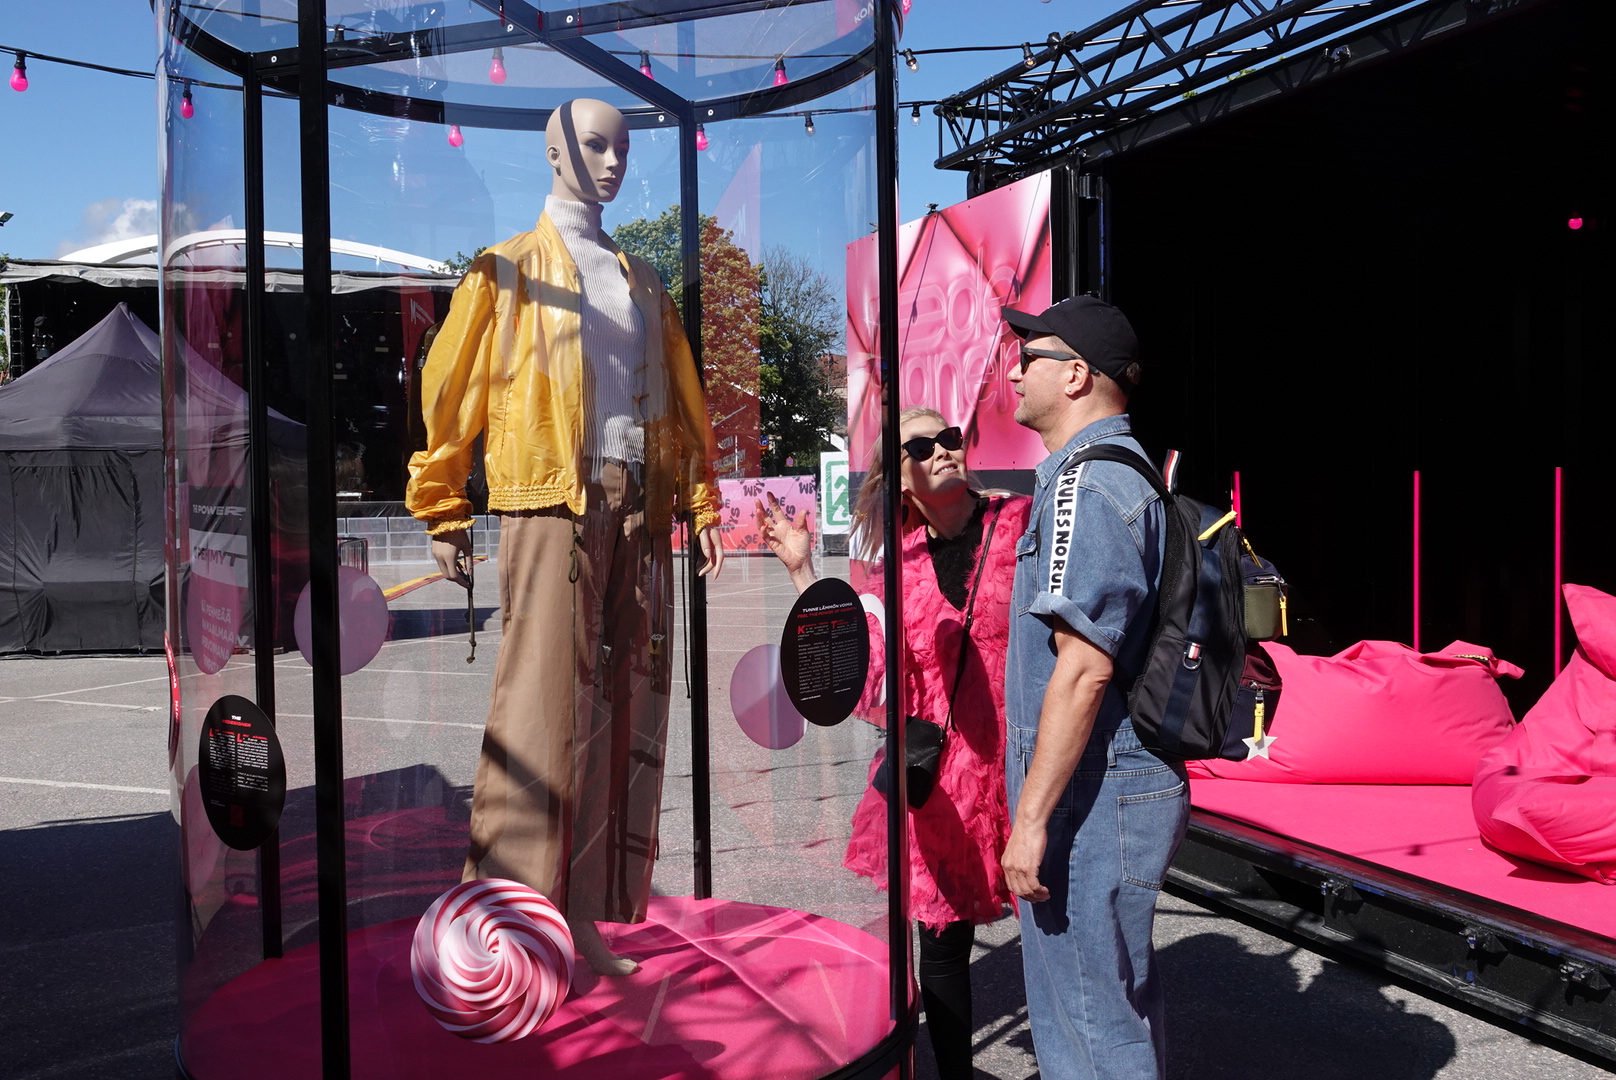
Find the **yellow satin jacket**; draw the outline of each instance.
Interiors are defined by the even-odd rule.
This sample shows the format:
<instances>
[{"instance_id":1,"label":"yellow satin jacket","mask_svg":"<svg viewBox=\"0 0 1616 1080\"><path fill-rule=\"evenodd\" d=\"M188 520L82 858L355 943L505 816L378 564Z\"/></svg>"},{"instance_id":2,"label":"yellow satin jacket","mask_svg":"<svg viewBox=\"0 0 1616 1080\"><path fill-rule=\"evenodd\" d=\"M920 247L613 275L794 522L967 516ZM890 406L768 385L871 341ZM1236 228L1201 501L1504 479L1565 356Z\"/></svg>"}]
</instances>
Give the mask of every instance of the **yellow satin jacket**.
<instances>
[{"instance_id":1,"label":"yellow satin jacket","mask_svg":"<svg viewBox=\"0 0 1616 1080\"><path fill-rule=\"evenodd\" d=\"M590 390L582 359L579 274L547 214L533 229L489 249L476 259L453 295L450 312L432 346L421 375L427 448L411 456L405 504L433 535L470 527L472 507L464 492L476 437L484 433L489 510L514 511L565 505L576 514L584 513L585 497L580 465ZM674 511L692 511L697 529L718 521L721 502L711 468L717 450L692 355L674 304L651 265L614 248L628 276L631 298L646 325L645 489L647 529L658 535L671 532Z\"/></svg>"}]
</instances>

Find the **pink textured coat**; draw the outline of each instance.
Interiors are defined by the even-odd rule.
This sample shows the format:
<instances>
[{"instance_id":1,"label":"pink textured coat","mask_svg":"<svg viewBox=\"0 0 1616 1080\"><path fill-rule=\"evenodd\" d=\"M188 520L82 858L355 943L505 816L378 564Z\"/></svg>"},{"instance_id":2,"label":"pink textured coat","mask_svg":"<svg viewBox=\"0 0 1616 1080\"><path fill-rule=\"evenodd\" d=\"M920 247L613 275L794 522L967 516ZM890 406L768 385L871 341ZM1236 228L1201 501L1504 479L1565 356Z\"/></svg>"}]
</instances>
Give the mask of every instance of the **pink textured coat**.
<instances>
[{"instance_id":1,"label":"pink textured coat","mask_svg":"<svg viewBox=\"0 0 1616 1080\"><path fill-rule=\"evenodd\" d=\"M1004 773L1004 684L1016 542L1026 530L1031 499L1019 496L994 500L983 523L999 513L979 586L967 660L954 707L954 729L948 740L936 788L924 807L910 814L911 917L934 930L961 919L980 925L1000 918L1012 902L999 861L1009 834ZM949 603L938 583L923 529L915 529L903 540L904 712L942 725L948 717L948 702L963 638L964 612ZM869 787L854 814L845 866L883 886L886 880L886 800ZM882 627L871 617L871 669L866 705L876 703L885 675ZM880 581L878 568L870 578Z\"/></svg>"}]
</instances>

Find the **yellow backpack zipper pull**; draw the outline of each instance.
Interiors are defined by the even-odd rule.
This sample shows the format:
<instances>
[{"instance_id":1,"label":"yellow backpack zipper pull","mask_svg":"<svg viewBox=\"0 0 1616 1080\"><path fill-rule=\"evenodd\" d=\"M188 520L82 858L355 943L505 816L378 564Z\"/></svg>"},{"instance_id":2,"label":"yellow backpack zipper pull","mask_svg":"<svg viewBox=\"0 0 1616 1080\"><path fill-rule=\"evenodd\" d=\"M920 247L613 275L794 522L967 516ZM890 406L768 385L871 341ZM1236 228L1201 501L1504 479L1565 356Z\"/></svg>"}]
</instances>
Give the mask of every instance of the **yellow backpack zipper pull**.
<instances>
[{"instance_id":1,"label":"yellow backpack zipper pull","mask_svg":"<svg viewBox=\"0 0 1616 1080\"><path fill-rule=\"evenodd\" d=\"M1281 636L1288 636L1288 607L1287 598L1282 588L1279 599L1279 606L1281 622Z\"/></svg>"},{"instance_id":2,"label":"yellow backpack zipper pull","mask_svg":"<svg viewBox=\"0 0 1616 1080\"><path fill-rule=\"evenodd\" d=\"M1258 690L1254 710L1254 740L1260 742L1264 735L1265 703L1262 696L1263 692Z\"/></svg>"}]
</instances>

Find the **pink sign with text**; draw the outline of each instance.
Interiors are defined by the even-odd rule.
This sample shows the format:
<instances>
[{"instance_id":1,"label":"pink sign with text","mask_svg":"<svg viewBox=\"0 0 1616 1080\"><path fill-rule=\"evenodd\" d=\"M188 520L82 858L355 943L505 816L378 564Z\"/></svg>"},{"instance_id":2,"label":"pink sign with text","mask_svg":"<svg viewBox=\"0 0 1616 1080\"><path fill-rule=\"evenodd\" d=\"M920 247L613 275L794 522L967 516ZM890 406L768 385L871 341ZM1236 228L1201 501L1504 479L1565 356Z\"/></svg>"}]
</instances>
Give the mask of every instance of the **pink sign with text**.
<instances>
[{"instance_id":1,"label":"pink sign with text","mask_svg":"<svg viewBox=\"0 0 1616 1080\"><path fill-rule=\"evenodd\" d=\"M999 316L1001 304L1038 312L1051 304L1050 177L1047 171L903 225L899 229L900 407L931 406L967 432L967 463L978 469L1031 469L1047 455L1040 439L1013 421L1017 399L1005 374L1017 358L1019 340ZM850 467L857 472L866 469L879 435L881 387L877 356L879 292L875 235L847 245L847 331Z\"/></svg>"}]
</instances>

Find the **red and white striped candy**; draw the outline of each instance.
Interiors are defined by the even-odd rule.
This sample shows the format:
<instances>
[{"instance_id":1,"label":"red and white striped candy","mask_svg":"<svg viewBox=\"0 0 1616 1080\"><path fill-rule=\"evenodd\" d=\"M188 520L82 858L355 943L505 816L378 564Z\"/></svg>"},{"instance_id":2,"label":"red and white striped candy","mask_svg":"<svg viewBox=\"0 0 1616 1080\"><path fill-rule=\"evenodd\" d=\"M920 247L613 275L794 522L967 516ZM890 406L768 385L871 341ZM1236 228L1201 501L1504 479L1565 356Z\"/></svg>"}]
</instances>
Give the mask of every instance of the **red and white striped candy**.
<instances>
[{"instance_id":1,"label":"red and white striped candy","mask_svg":"<svg viewBox=\"0 0 1616 1080\"><path fill-rule=\"evenodd\" d=\"M556 907L542 894L516 881L491 878L461 883L436 900L418 922L411 949L411 970L417 991L436 1020L453 1034L485 1044L521 1039L544 1024L565 999L572 981L574 948L570 931Z\"/></svg>"}]
</instances>

